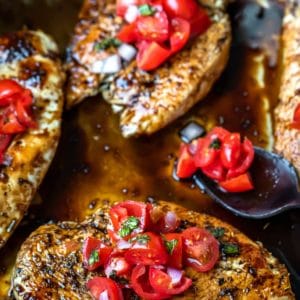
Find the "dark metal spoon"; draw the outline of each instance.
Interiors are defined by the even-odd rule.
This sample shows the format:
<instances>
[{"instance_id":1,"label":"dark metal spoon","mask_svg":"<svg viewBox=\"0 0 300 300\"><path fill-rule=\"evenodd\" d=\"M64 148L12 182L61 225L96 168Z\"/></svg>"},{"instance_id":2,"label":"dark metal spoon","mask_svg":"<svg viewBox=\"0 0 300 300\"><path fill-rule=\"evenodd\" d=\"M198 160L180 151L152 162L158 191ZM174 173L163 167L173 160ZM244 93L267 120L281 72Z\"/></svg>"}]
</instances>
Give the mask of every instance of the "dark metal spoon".
<instances>
[{"instance_id":1,"label":"dark metal spoon","mask_svg":"<svg viewBox=\"0 0 300 300\"><path fill-rule=\"evenodd\" d=\"M276 154L257 147L255 147L255 158L250 170L255 189L251 191L242 193L228 193L221 190L215 182L211 180L200 172L193 176L196 183L200 188L205 190L210 197L227 209L239 216L256 219L260 219L273 216L293 208L300 208L300 194L298 176L293 166L286 160Z\"/></svg>"}]
</instances>

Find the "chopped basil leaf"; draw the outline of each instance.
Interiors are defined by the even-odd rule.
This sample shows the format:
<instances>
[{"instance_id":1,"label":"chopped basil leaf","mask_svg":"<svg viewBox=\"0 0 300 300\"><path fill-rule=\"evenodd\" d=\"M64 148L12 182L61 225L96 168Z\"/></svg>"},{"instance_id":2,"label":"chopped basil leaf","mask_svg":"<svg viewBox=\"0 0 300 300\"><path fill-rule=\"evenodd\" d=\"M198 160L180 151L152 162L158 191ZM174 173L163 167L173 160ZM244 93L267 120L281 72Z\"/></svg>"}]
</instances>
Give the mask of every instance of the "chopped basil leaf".
<instances>
[{"instance_id":1,"label":"chopped basil leaf","mask_svg":"<svg viewBox=\"0 0 300 300\"><path fill-rule=\"evenodd\" d=\"M95 50L100 51L100 50L104 50L110 47L118 47L122 44L121 43L118 39L114 38L107 38L98 43L94 45Z\"/></svg>"},{"instance_id":2,"label":"chopped basil leaf","mask_svg":"<svg viewBox=\"0 0 300 300\"><path fill-rule=\"evenodd\" d=\"M225 243L221 245L222 249L222 253L226 254L224 255L233 256L238 255L240 251L239 248L240 247L236 244L230 243Z\"/></svg>"},{"instance_id":3,"label":"chopped basil leaf","mask_svg":"<svg viewBox=\"0 0 300 300\"><path fill-rule=\"evenodd\" d=\"M219 138L215 138L211 143L209 146L209 148L218 149L220 149L221 145L221 142Z\"/></svg>"},{"instance_id":4,"label":"chopped basil leaf","mask_svg":"<svg viewBox=\"0 0 300 300\"><path fill-rule=\"evenodd\" d=\"M88 261L88 265L90 266L98 262L99 262L99 254L97 250L93 250L89 257Z\"/></svg>"},{"instance_id":5,"label":"chopped basil leaf","mask_svg":"<svg viewBox=\"0 0 300 300\"><path fill-rule=\"evenodd\" d=\"M122 237L128 236L131 233L139 226L139 222L140 223L138 218L131 216L127 219L127 220L123 222L122 227L119 231L119 235Z\"/></svg>"},{"instance_id":6,"label":"chopped basil leaf","mask_svg":"<svg viewBox=\"0 0 300 300\"><path fill-rule=\"evenodd\" d=\"M148 243L150 241L150 237L149 236L144 234L145 235L139 235L135 237L135 241L140 244L144 244L144 245Z\"/></svg>"},{"instance_id":7,"label":"chopped basil leaf","mask_svg":"<svg viewBox=\"0 0 300 300\"><path fill-rule=\"evenodd\" d=\"M169 241L165 240L164 243L165 241L165 245L169 254L172 254L174 250L178 243L178 240L174 239Z\"/></svg>"},{"instance_id":8,"label":"chopped basil leaf","mask_svg":"<svg viewBox=\"0 0 300 300\"><path fill-rule=\"evenodd\" d=\"M150 5L146 4L139 6L139 11L142 16L151 16L155 14L156 10L155 8Z\"/></svg>"},{"instance_id":9,"label":"chopped basil leaf","mask_svg":"<svg viewBox=\"0 0 300 300\"><path fill-rule=\"evenodd\" d=\"M217 227L215 228L211 228L210 231L213 236L218 239L219 238L223 237L224 233L225 233L225 229L221 227Z\"/></svg>"}]
</instances>

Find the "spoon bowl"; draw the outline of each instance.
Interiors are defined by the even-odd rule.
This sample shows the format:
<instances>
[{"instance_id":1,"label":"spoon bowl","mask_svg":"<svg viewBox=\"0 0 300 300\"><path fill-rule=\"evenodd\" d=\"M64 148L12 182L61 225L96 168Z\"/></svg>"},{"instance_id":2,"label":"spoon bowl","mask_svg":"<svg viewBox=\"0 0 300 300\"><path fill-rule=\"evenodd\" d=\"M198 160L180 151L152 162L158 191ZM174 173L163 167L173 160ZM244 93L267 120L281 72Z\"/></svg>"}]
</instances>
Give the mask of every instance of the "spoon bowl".
<instances>
[{"instance_id":1,"label":"spoon bowl","mask_svg":"<svg viewBox=\"0 0 300 300\"><path fill-rule=\"evenodd\" d=\"M252 165L249 171L253 181L254 189L250 191L241 193L229 193L222 190L217 183L205 176L203 173L199 172L194 175L194 179L198 187L206 191L209 196L224 207L238 216L255 219L267 218L276 215L293 208L300 208L300 197L298 176L292 164L277 154L270 152L255 146L255 157Z\"/></svg>"}]
</instances>

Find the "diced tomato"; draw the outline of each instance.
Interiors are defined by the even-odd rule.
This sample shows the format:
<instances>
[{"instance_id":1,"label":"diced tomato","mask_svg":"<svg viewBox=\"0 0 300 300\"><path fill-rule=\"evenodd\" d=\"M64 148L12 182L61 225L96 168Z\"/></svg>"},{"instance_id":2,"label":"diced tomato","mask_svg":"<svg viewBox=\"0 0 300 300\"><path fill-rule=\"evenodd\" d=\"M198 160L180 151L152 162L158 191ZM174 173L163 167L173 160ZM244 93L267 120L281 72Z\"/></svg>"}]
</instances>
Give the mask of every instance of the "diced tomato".
<instances>
[{"instance_id":1,"label":"diced tomato","mask_svg":"<svg viewBox=\"0 0 300 300\"><path fill-rule=\"evenodd\" d=\"M189 39L190 35L190 29L191 27L189 22L183 19L177 18L175 18L171 20L172 32L170 38L170 42L171 50L174 54L180 50L185 46Z\"/></svg>"},{"instance_id":2,"label":"diced tomato","mask_svg":"<svg viewBox=\"0 0 300 300\"><path fill-rule=\"evenodd\" d=\"M201 168L206 167L210 165L214 162L217 157L217 156L220 151L220 146L222 145L217 146L213 146L212 143L214 143L214 140L211 140L209 137L205 136L207 137L197 139L197 143L196 152L194 156L195 166Z\"/></svg>"},{"instance_id":3,"label":"diced tomato","mask_svg":"<svg viewBox=\"0 0 300 300\"><path fill-rule=\"evenodd\" d=\"M0 134L15 134L20 133L26 130L26 127L21 124L18 119L14 111L14 110L13 106L9 106L3 110L1 115L0 116Z\"/></svg>"},{"instance_id":4,"label":"diced tomato","mask_svg":"<svg viewBox=\"0 0 300 300\"><path fill-rule=\"evenodd\" d=\"M211 233L203 229L196 227L190 227L182 232L183 244L186 265L193 267L196 270L200 272L206 272L212 269L216 263L219 257L219 246L218 242Z\"/></svg>"},{"instance_id":5,"label":"diced tomato","mask_svg":"<svg viewBox=\"0 0 300 300\"><path fill-rule=\"evenodd\" d=\"M218 139L222 142L221 143L225 140L225 138L231 134L229 131L222 127L217 126L215 127L209 131L206 137L210 137L208 138L212 141L216 139Z\"/></svg>"},{"instance_id":6,"label":"diced tomato","mask_svg":"<svg viewBox=\"0 0 300 300\"><path fill-rule=\"evenodd\" d=\"M253 161L254 157L254 150L252 142L246 138L245 138L242 144L242 153L238 165L233 168L230 168L227 173L226 178L229 179L233 178L245 173L250 167Z\"/></svg>"},{"instance_id":7,"label":"diced tomato","mask_svg":"<svg viewBox=\"0 0 300 300\"><path fill-rule=\"evenodd\" d=\"M181 269L182 267L183 246L182 243L182 237L180 233L169 233L164 235L165 244L167 243L166 247L168 251L169 255L168 262L168 266L175 267L173 268Z\"/></svg>"},{"instance_id":8,"label":"diced tomato","mask_svg":"<svg viewBox=\"0 0 300 300\"><path fill-rule=\"evenodd\" d=\"M202 172L207 176L212 179L217 181L221 181L224 180L226 175L226 171L221 162L219 156L215 161L208 166L201 168Z\"/></svg>"},{"instance_id":9,"label":"diced tomato","mask_svg":"<svg viewBox=\"0 0 300 300\"><path fill-rule=\"evenodd\" d=\"M299 129L300 131L300 105L299 103L295 109L293 118L293 122L291 123L291 127L295 129Z\"/></svg>"},{"instance_id":10,"label":"diced tomato","mask_svg":"<svg viewBox=\"0 0 300 300\"><path fill-rule=\"evenodd\" d=\"M228 192L236 193L239 192L243 192L248 191L253 189L254 187L251 180L250 175L247 173L240 175L237 177L232 178L225 181L219 182L219 184L222 188Z\"/></svg>"},{"instance_id":11,"label":"diced tomato","mask_svg":"<svg viewBox=\"0 0 300 300\"><path fill-rule=\"evenodd\" d=\"M123 296L122 291L116 282L111 279L102 277L94 277L87 282L87 287L90 292L95 300L107 299L112 300L124 300Z\"/></svg>"},{"instance_id":12,"label":"diced tomato","mask_svg":"<svg viewBox=\"0 0 300 300\"><path fill-rule=\"evenodd\" d=\"M241 154L242 148L241 150L241 145L240 134L238 133L233 133L226 137L222 143L220 156L221 160L223 166L228 169L233 168L238 164Z\"/></svg>"},{"instance_id":13,"label":"diced tomato","mask_svg":"<svg viewBox=\"0 0 300 300\"><path fill-rule=\"evenodd\" d=\"M170 298L170 294L165 294L155 291L149 282L149 272L147 267L143 265L140 264L135 266L132 272L131 279L132 287L136 294L142 298L142 299L149 300L161 300Z\"/></svg>"},{"instance_id":14,"label":"diced tomato","mask_svg":"<svg viewBox=\"0 0 300 300\"><path fill-rule=\"evenodd\" d=\"M189 20L191 27L191 37L195 37L203 33L210 27L211 23L211 21L208 15L205 10L199 7L198 8L197 13Z\"/></svg>"},{"instance_id":15,"label":"diced tomato","mask_svg":"<svg viewBox=\"0 0 300 300\"><path fill-rule=\"evenodd\" d=\"M136 26L136 24L135 22L130 24L124 25L117 35L117 38L121 41L125 43L132 43L136 42L138 38Z\"/></svg>"},{"instance_id":16,"label":"diced tomato","mask_svg":"<svg viewBox=\"0 0 300 300\"><path fill-rule=\"evenodd\" d=\"M138 226L133 231L134 234L142 232L149 226L150 220L150 216L149 209L145 203L128 200L116 205L111 208L109 213L115 232L120 232L118 231L122 228L122 224L130 217L134 217L138 219Z\"/></svg>"},{"instance_id":17,"label":"diced tomato","mask_svg":"<svg viewBox=\"0 0 300 300\"><path fill-rule=\"evenodd\" d=\"M106 265L104 271L107 277L109 277L113 274L115 273L118 276L129 275L130 269L131 268L129 263L128 263L124 257L120 256L111 256Z\"/></svg>"},{"instance_id":18,"label":"diced tomato","mask_svg":"<svg viewBox=\"0 0 300 300\"><path fill-rule=\"evenodd\" d=\"M141 16L137 19L136 24L136 26L138 34L140 40L143 40L152 42L162 42L166 41L169 37L169 23L168 18L165 12L163 11L159 11L153 16Z\"/></svg>"},{"instance_id":19,"label":"diced tomato","mask_svg":"<svg viewBox=\"0 0 300 300\"><path fill-rule=\"evenodd\" d=\"M187 290L192 284L192 280L191 279L184 276L183 277L179 283L175 284L172 283L172 277L161 269L156 267L151 267L150 265L149 272L149 280L151 285L155 291L160 293L165 294L175 295L180 294ZM176 272L180 272L180 270L173 270Z\"/></svg>"},{"instance_id":20,"label":"diced tomato","mask_svg":"<svg viewBox=\"0 0 300 300\"><path fill-rule=\"evenodd\" d=\"M165 264L168 259L168 255L162 241L161 237L151 232L146 232L138 235L133 238L133 243L132 247L125 252L125 258L129 263L134 264L152 265L155 264Z\"/></svg>"},{"instance_id":21,"label":"diced tomato","mask_svg":"<svg viewBox=\"0 0 300 300\"><path fill-rule=\"evenodd\" d=\"M3 162L4 158L4 154L8 147L13 137L12 135L2 134L0 134L0 165Z\"/></svg>"},{"instance_id":22,"label":"diced tomato","mask_svg":"<svg viewBox=\"0 0 300 300\"><path fill-rule=\"evenodd\" d=\"M163 0L163 4L164 8L169 16L173 18L176 17L182 18L189 21L192 18L199 7L196 1L194 0Z\"/></svg>"},{"instance_id":23,"label":"diced tomato","mask_svg":"<svg viewBox=\"0 0 300 300\"><path fill-rule=\"evenodd\" d=\"M24 90L22 86L17 83L16 81L8 79L2 79L4 80L0 80L0 106L5 106L10 104L10 101L9 101L13 95L20 93Z\"/></svg>"},{"instance_id":24,"label":"diced tomato","mask_svg":"<svg viewBox=\"0 0 300 300\"><path fill-rule=\"evenodd\" d=\"M112 252L112 248L106 245L101 241L98 239L92 237L88 237L84 242L83 247L83 261L86 269L90 270L94 270L100 266L104 266L108 261L109 257Z\"/></svg>"},{"instance_id":25,"label":"diced tomato","mask_svg":"<svg viewBox=\"0 0 300 300\"><path fill-rule=\"evenodd\" d=\"M21 101L17 101L15 105L16 114L18 119L21 124L28 128L36 128L37 126L37 124L33 119L31 115L30 108L28 108L26 109L24 105Z\"/></svg>"},{"instance_id":26,"label":"diced tomato","mask_svg":"<svg viewBox=\"0 0 300 300\"><path fill-rule=\"evenodd\" d=\"M189 146L185 144L181 144L180 148L180 152L176 170L176 175L180 178L187 178L191 176L195 173L197 169L195 165L194 159L190 153L188 148Z\"/></svg>"},{"instance_id":27,"label":"diced tomato","mask_svg":"<svg viewBox=\"0 0 300 300\"><path fill-rule=\"evenodd\" d=\"M171 54L171 51L163 46L156 42L150 42L144 41L140 43L139 42L138 48L139 50L137 56L137 64L139 68L145 71L149 71L154 69L161 65Z\"/></svg>"}]
</instances>

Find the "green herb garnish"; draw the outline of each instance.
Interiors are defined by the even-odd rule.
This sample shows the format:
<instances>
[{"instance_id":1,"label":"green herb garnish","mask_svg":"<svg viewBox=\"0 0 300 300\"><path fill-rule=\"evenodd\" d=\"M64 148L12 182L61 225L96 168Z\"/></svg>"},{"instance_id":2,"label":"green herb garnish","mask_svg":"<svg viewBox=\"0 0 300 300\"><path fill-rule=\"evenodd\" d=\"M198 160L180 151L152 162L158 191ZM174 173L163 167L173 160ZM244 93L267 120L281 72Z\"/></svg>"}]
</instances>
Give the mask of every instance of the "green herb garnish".
<instances>
[{"instance_id":1,"label":"green herb garnish","mask_svg":"<svg viewBox=\"0 0 300 300\"><path fill-rule=\"evenodd\" d=\"M150 237L148 235L142 234L144 235L139 235L135 237L135 240L137 243L145 245L146 244L150 241Z\"/></svg>"},{"instance_id":2,"label":"green herb garnish","mask_svg":"<svg viewBox=\"0 0 300 300\"><path fill-rule=\"evenodd\" d=\"M239 254L240 250L238 245L233 243L224 243L224 245L223 243L221 247L222 249L222 253L224 253L226 255L231 256L235 256Z\"/></svg>"},{"instance_id":3,"label":"green herb garnish","mask_svg":"<svg viewBox=\"0 0 300 300\"><path fill-rule=\"evenodd\" d=\"M209 146L209 148L218 149L220 149L221 145L221 142L219 138L215 138L211 143Z\"/></svg>"},{"instance_id":4,"label":"green herb garnish","mask_svg":"<svg viewBox=\"0 0 300 300\"><path fill-rule=\"evenodd\" d=\"M119 235L122 237L128 236L130 234L139 226L139 222L140 223L138 218L131 216L127 219L127 220L123 222L122 227L119 231Z\"/></svg>"},{"instance_id":5,"label":"green herb garnish","mask_svg":"<svg viewBox=\"0 0 300 300\"><path fill-rule=\"evenodd\" d=\"M98 262L99 262L99 254L97 250L93 250L89 257L88 261L88 265L90 266Z\"/></svg>"},{"instance_id":6,"label":"green herb garnish","mask_svg":"<svg viewBox=\"0 0 300 300\"><path fill-rule=\"evenodd\" d=\"M139 11L142 16L151 16L155 14L156 10L155 8L148 4L144 4L144 5L139 6Z\"/></svg>"},{"instance_id":7,"label":"green herb garnish","mask_svg":"<svg viewBox=\"0 0 300 300\"><path fill-rule=\"evenodd\" d=\"M214 237L218 239L224 236L225 230L224 228L220 227L215 227L217 228L212 228L209 230Z\"/></svg>"},{"instance_id":8,"label":"green herb garnish","mask_svg":"<svg viewBox=\"0 0 300 300\"><path fill-rule=\"evenodd\" d=\"M121 41L115 38L106 38L100 42L96 44L95 43L94 49L98 51L108 49L106 48L113 47L119 47L121 45Z\"/></svg>"},{"instance_id":9,"label":"green herb garnish","mask_svg":"<svg viewBox=\"0 0 300 300\"><path fill-rule=\"evenodd\" d=\"M169 241L165 240L164 242L167 249L168 253L172 255L173 252L178 243L178 240L174 239Z\"/></svg>"}]
</instances>

